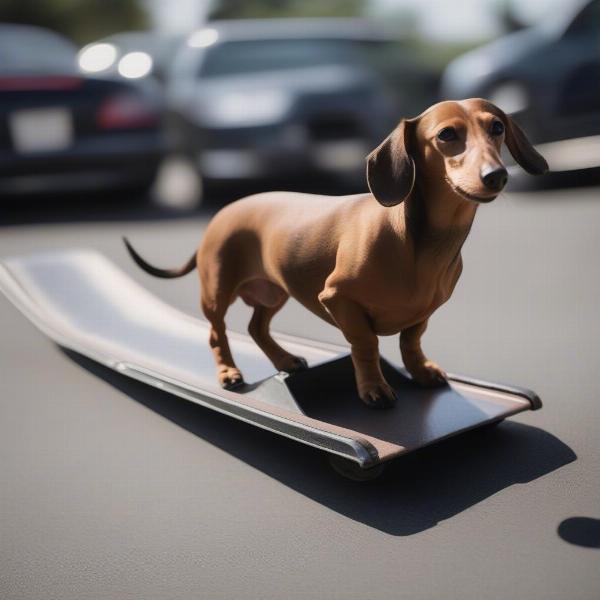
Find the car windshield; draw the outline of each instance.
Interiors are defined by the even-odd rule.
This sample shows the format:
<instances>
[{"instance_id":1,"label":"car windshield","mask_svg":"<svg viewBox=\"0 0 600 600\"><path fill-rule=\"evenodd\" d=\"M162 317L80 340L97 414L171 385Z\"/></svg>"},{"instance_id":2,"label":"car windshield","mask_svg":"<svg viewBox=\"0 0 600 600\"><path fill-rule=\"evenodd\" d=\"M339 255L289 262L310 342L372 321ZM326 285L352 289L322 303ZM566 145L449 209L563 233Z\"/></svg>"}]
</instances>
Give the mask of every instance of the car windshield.
<instances>
[{"instance_id":1,"label":"car windshield","mask_svg":"<svg viewBox=\"0 0 600 600\"><path fill-rule=\"evenodd\" d=\"M0 27L0 75L41 74L70 74L76 72L76 49L67 40L53 33L31 28L11 27Z\"/></svg>"},{"instance_id":2,"label":"car windshield","mask_svg":"<svg viewBox=\"0 0 600 600\"><path fill-rule=\"evenodd\" d=\"M381 46L385 46L386 42L330 39L294 39L292 40L256 40L224 42L208 49L199 73L200 77L207 78L303 68L328 65L355 65L370 60Z\"/></svg>"}]
</instances>

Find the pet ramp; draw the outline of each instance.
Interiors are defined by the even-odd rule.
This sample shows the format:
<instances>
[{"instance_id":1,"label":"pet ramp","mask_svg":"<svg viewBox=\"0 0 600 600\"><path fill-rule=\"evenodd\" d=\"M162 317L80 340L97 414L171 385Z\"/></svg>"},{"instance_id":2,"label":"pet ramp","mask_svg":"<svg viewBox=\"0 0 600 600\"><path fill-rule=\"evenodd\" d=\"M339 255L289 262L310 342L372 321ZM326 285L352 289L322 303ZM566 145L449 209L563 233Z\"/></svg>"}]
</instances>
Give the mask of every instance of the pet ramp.
<instances>
[{"instance_id":1,"label":"pet ramp","mask_svg":"<svg viewBox=\"0 0 600 600\"><path fill-rule=\"evenodd\" d=\"M536 394L526 389L495 384L450 374L448 385L432 389L422 388L413 383L405 372L382 359L382 370L399 397L395 407L387 410L370 410L358 399L351 360L344 348L275 333L276 339L292 353L307 358L309 369L292 374L274 373L271 364L248 335L229 333L231 350L248 383L238 391L223 390L217 383L213 358L208 343L208 323L178 310L160 300L134 281L101 254L85 249L6 258L0 262L0 290L39 329L58 344L128 376L195 403L322 450L329 454L336 470L354 479L367 479L379 474L385 462L462 432L497 422L522 411L540 408L542 404Z\"/></svg>"}]
</instances>

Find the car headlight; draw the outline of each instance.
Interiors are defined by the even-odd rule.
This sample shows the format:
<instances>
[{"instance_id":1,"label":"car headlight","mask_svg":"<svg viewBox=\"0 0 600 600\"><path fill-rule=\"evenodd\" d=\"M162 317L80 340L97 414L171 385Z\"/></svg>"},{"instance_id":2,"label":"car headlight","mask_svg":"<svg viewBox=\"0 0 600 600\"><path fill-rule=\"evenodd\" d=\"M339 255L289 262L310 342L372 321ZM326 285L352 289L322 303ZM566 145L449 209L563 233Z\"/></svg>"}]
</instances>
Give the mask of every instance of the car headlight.
<instances>
[{"instance_id":1,"label":"car headlight","mask_svg":"<svg viewBox=\"0 0 600 600\"><path fill-rule=\"evenodd\" d=\"M292 99L289 94L278 90L259 91L242 93L238 92L230 92L223 94L216 94L208 99L198 116L205 125L212 127L241 127L265 125L279 122L286 117L292 105Z\"/></svg>"},{"instance_id":2,"label":"car headlight","mask_svg":"<svg viewBox=\"0 0 600 600\"><path fill-rule=\"evenodd\" d=\"M151 72L153 65L153 61L151 56L145 52L131 52L126 54L119 60L118 67L119 74L126 78L133 79L141 78L146 76Z\"/></svg>"},{"instance_id":3,"label":"car headlight","mask_svg":"<svg viewBox=\"0 0 600 600\"><path fill-rule=\"evenodd\" d=\"M94 73L105 71L109 69L115 63L117 56L117 49L113 44L105 43L93 43L83 48L78 55L78 62L80 69L85 72Z\"/></svg>"}]
</instances>

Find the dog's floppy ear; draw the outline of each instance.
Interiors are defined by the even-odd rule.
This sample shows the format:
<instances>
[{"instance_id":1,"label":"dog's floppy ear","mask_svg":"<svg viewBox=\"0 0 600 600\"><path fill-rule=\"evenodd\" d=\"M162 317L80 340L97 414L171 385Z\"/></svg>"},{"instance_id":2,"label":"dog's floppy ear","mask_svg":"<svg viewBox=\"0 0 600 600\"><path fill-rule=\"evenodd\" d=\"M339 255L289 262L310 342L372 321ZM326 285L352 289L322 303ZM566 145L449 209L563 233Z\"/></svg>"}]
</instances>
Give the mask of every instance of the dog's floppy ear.
<instances>
[{"instance_id":1,"label":"dog's floppy ear","mask_svg":"<svg viewBox=\"0 0 600 600\"><path fill-rule=\"evenodd\" d=\"M408 130L411 122L403 119L390 135L376 148L367 157L367 178L369 189L378 202L384 206L389 207L399 204L409 195L413 187L415 178L415 167L414 162L409 153L407 147Z\"/></svg>"},{"instance_id":2,"label":"dog's floppy ear","mask_svg":"<svg viewBox=\"0 0 600 600\"><path fill-rule=\"evenodd\" d=\"M549 167L545 159L534 148L519 125L508 115L502 113L505 129L505 142L511 154L518 164L527 172L534 175L540 175L546 173Z\"/></svg>"}]
</instances>

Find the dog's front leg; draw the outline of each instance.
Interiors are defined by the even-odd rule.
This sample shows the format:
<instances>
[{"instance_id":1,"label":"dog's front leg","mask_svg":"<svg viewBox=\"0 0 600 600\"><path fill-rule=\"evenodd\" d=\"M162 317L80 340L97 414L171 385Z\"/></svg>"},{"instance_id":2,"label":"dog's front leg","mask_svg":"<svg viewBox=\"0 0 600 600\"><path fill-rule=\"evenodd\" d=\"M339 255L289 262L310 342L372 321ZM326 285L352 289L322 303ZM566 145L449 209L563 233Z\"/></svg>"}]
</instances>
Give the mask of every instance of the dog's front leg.
<instances>
[{"instance_id":1,"label":"dog's front leg","mask_svg":"<svg viewBox=\"0 0 600 600\"><path fill-rule=\"evenodd\" d=\"M381 370L378 348L378 339L369 322L368 315L358 304L347 298L338 294L334 288L325 288L319 295L319 300L325 308L351 345L351 355L355 371L355 375L358 392L361 399L366 405L372 408L383 408L392 406L396 399L394 391L385 380Z\"/></svg>"},{"instance_id":2,"label":"dog's front leg","mask_svg":"<svg viewBox=\"0 0 600 600\"><path fill-rule=\"evenodd\" d=\"M427 358L424 354L421 348L421 338L427 327L427 320L401 331L400 338L400 348L403 361L406 368L417 383L429 387L443 384L446 380L446 374L437 364Z\"/></svg>"}]
</instances>

